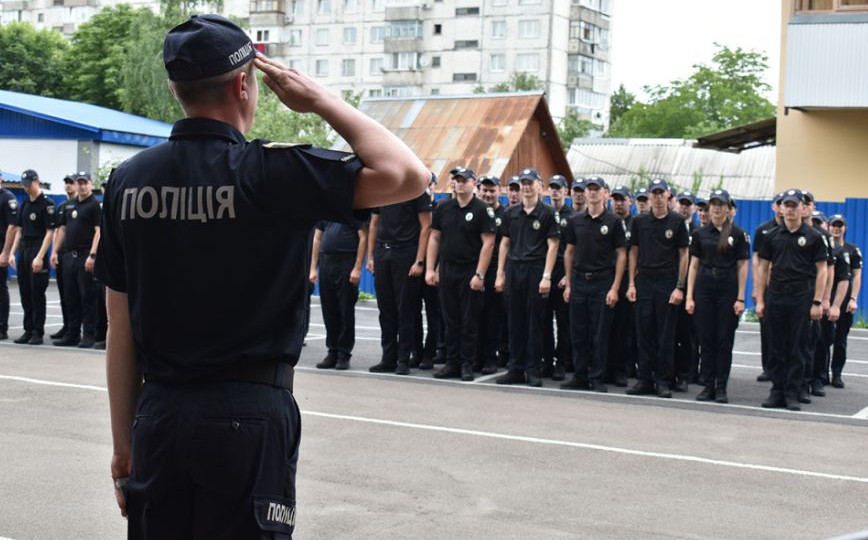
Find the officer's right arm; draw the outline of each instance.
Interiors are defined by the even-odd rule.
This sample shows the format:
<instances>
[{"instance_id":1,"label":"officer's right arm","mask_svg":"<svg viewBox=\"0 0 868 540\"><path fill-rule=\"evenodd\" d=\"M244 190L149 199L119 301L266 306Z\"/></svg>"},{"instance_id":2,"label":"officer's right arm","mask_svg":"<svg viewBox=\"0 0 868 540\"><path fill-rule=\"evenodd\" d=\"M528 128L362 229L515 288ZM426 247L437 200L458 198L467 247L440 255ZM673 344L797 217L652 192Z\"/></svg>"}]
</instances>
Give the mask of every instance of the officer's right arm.
<instances>
[{"instance_id":1,"label":"officer's right arm","mask_svg":"<svg viewBox=\"0 0 868 540\"><path fill-rule=\"evenodd\" d=\"M756 275L754 275L756 296L755 303L755 311L758 318L763 318L765 313L765 307L764 303L766 287L768 280L770 264L770 260L760 257L758 262Z\"/></svg>"},{"instance_id":2,"label":"officer's right arm","mask_svg":"<svg viewBox=\"0 0 868 540\"><path fill-rule=\"evenodd\" d=\"M498 265L495 283L495 290L498 292L503 292L505 284L505 271L507 256L512 242L508 236L502 236L498 257Z\"/></svg>"},{"instance_id":3,"label":"officer's right arm","mask_svg":"<svg viewBox=\"0 0 868 540\"><path fill-rule=\"evenodd\" d=\"M7 228L6 234L2 251L0 254L0 267L7 267L10 263L10 259L14 260L14 251L12 247L14 243L18 226L11 224Z\"/></svg>"},{"instance_id":4,"label":"officer's right arm","mask_svg":"<svg viewBox=\"0 0 868 540\"><path fill-rule=\"evenodd\" d=\"M367 257L366 268L372 275L375 271L374 254L379 218L379 214L373 213L371 216L370 224L368 229L367 246Z\"/></svg>"},{"instance_id":5,"label":"officer's right arm","mask_svg":"<svg viewBox=\"0 0 868 540\"><path fill-rule=\"evenodd\" d=\"M59 253L62 248L63 243L65 238L65 225L62 225L56 229L52 246L52 253L50 259L50 263L52 267L56 268L58 263L58 259Z\"/></svg>"},{"instance_id":6,"label":"officer's right arm","mask_svg":"<svg viewBox=\"0 0 868 540\"><path fill-rule=\"evenodd\" d=\"M437 265L440 246L441 230L430 228L427 246L427 251L425 259L426 263L426 270L425 281L430 286L437 286L438 282L437 269Z\"/></svg>"},{"instance_id":7,"label":"officer's right arm","mask_svg":"<svg viewBox=\"0 0 868 540\"><path fill-rule=\"evenodd\" d=\"M626 293L628 301L632 302L636 302L636 295L635 280L638 261L638 245L632 244L630 249L628 265L628 289Z\"/></svg>"},{"instance_id":8,"label":"officer's right arm","mask_svg":"<svg viewBox=\"0 0 868 540\"><path fill-rule=\"evenodd\" d=\"M12 246L10 250L10 254L9 265L14 269L16 269L16 261L15 257L18 250L19 245L20 241L20 227L16 226L14 233L14 237L12 241Z\"/></svg>"}]
</instances>

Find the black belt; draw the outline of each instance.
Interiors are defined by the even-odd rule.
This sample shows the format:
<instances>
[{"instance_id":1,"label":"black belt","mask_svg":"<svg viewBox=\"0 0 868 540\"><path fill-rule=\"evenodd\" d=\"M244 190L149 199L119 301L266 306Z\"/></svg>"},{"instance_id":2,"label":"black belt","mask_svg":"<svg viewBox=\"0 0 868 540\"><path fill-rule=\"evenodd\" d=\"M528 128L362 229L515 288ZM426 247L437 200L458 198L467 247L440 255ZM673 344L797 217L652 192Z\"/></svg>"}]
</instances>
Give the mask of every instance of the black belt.
<instances>
[{"instance_id":1,"label":"black belt","mask_svg":"<svg viewBox=\"0 0 868 540\"><path fill-rule=\"evenodd\" d=\"M256 363L243 363L204 377L199 378L195 382L247 382L264 384L287 389L292 393L294 378L294 368L289 363L278 361L268 361Z\"/></svg>"},{"instance_id":2,"label":"black belt","mask_svg":"<svg viewBox=\"0 0 868 540\"><path fill-rule=\"evenodd\" d=\"M378 240L377 244L387 249L392 249L411 246L415 244L407 242L403 243L397 243L379 242Z\"/></svg>"},{"instance_id":3,"label":"black belt","mask_svg":"<svg viewBox=\"0 0 868 540\"><path fill-rule=\"evenodd\" d=\"M728 276L733 275L734 269L732 268L725 268L709 267L703 266L699 268L702 274L704 274L718 277L719 276Z\"/></svg>"},{"instance_id":4,"label":"black belt","mask_svg":"<svg viewBox=\"0 0 868 540\"><path fill-rule=\"evenodd\" d=\"M71 255L72 257L76 258L80 256L85 257L85 256L89 256L91 250L87 249L75 249L73 250L63 250L63 253L67 253Z\"/></svg>"},{"instance_id":5,"label":"black belt","mask_svg":"<svg viewBox=\"0 0 868 540\"><path fill-rule=\"evenodd\" d=\"M578 278L583 279L587 281L591 281L597 279L601 279L606 277L610 278L614 276L614 270L608 269L604 270L595 272L584 272L574 271L573 275Z\"/></svg>"},{"instance_id":6,"label":"black belt","mask_svg":"<svg viewBox=\"0 0 868 540\"><path fill-rule=\"evenodd\" d=\"M771 282L769 286L769 292L775 292L786 293L803 292L808 290L813 291L815 287L815 282L809 280L807 281L803 281L780 283Z\"/></svg>"}]
</instances>

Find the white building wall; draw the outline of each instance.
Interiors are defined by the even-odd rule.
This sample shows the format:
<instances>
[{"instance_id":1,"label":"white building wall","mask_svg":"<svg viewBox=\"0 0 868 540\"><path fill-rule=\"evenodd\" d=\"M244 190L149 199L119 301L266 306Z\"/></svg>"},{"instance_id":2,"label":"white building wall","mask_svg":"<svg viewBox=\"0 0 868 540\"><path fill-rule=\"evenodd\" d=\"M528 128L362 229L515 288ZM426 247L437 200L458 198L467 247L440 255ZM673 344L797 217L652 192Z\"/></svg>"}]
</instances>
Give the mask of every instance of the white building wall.
<instances>
[{"instance_id":1,"label":"white building wall","mask_svg":"<svg viewBox=\"0 0 868 540\"><path fill-rule=\"evenodd\" d=\"M19 174L27 169L34 169L39 175L40 180L51 184L51 193L59 193L63 191L63 177L78 170L78 140L24 139L0 139L0 153L3 157L3 169Z\"/></svg>"}]
</instances>

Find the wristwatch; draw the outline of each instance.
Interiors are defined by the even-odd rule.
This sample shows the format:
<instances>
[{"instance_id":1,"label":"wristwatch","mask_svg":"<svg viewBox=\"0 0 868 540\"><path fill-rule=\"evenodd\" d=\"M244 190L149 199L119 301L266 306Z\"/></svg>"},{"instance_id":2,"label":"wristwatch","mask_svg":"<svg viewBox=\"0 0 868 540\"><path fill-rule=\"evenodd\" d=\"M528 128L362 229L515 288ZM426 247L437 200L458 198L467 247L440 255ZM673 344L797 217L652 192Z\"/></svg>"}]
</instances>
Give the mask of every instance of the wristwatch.
<instances>
[{"instance_id":1,"label":"wristwatch","mask_svg":"<svg viewBox=\"0 0 868 540\"><path fill-rule=\"evenodd\" d=\"M90 253L88 256L89 259L94 259L96 258L96 254L94 253Z\"/></svg>"},{"instance_id":2,"label":"wristwatch","mask_svg":"<svg viewBox=\"0 0 868 540\"><path fill-rule=\"evenodd\" d=\"M551 280L551 274L549 273L545 273L542 275L542 279L549 280Z\"/></svg>"},{"instance_id":3,"label":"wristwatch","mask_svg":"<svg viewBox=\"0 0 868 540\"><path fill-rule=\"evenodd\" d=\"M812 303L813 306L821 306L822 304L823 303L819 300L813 300Z\"/></svg>"},{"instance_id":4,"label":"wristwatch","mask_svg":"<svg viewBox=\"0 0 868 540\"><path fill-rule=\"evenodd\" d=\"M477 272L473 275L476 277L481 280L484 280L484 276L481 273Z\"/></svg>"},{"instance_id":5,"label":"wristwatch","mask_svg":"<svg viewBox=\"0 0 868 540\"><path fill-rule=\"evenodd\" d=\"M415 265L420 267L424 267L424 261L420 260L419 260L415 262Z\"/></svg>"}]
</instances>

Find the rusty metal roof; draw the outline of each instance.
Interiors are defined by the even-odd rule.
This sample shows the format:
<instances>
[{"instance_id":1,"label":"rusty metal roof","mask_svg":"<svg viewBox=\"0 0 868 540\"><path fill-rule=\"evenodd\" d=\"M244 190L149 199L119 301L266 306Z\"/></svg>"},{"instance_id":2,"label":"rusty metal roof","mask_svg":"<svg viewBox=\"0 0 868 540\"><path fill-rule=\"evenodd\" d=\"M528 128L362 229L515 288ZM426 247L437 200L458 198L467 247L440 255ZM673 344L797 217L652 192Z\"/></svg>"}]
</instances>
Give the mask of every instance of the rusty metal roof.
<instances>
[{"instance_id":1,"label":"rusty metal roof","mask_svg":"<svg viewBox=\"0 0 868 540\"><path fill-rule=\"evenodd\" d=\"M505 184L505 175L517 174L525 166L540 166L535 162L521 163L518 158L528 159L523 150L519 156L517 151L520 147L526 149L528 144L535 146L533 154L546 153L545 162L551 163L552 167L541 167L540 174L569 174L569 165L558 138L556 129L541 91L523 93L479 94L459 96L433 96L367 99L360 103L359 109L394 132L437 175L441 189L446 187L450 170L458 165L473 169L478 175L491 174L499 176ZM348 149L346 141L340 140L333 146L337 149ZM554 168L544 172L543 168Z\"/></svg>"}]
</instances>

